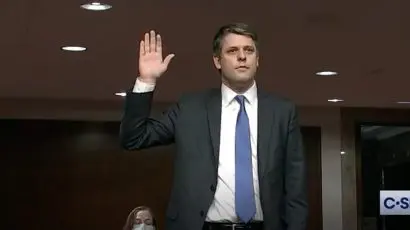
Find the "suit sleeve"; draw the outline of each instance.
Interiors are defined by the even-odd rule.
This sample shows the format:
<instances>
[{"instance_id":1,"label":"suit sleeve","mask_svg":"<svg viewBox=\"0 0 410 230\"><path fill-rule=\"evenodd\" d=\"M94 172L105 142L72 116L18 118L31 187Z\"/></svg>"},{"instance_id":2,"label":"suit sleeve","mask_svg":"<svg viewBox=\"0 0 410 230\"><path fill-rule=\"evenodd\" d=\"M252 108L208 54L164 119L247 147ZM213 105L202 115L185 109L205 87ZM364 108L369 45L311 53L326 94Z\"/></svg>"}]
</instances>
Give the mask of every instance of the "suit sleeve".
<instances>
[{"instance_id":1,"label":"suit sleeve","mask_svg":"<svg viewBox=\"0 0 410 230\"><path fill-rule=\"evenodd\" d=\"M306 178L306 171L304 151L298 118L298 115L295 106L292 106L289 120L287 142L285 182L286 206L286 218L287 230L306 230L308 212Z\"/></svg>"},{"instance_id":2,"label":"suit sleeve","mask_svg":"<svg viewBox=\"0 0 410 230\"><path fill-rule=\"evenodd\" d=\"M123 149L130 150L137 150L162 145L170 144L174 142L175 125L178 115L179 107L177 103L172 107L158 119L151 118L150 116L153 97L153 91L148 92L138 93L128 92L125 101L125 106L120 128L120 142Z\"/></svg>"}]
</instances>

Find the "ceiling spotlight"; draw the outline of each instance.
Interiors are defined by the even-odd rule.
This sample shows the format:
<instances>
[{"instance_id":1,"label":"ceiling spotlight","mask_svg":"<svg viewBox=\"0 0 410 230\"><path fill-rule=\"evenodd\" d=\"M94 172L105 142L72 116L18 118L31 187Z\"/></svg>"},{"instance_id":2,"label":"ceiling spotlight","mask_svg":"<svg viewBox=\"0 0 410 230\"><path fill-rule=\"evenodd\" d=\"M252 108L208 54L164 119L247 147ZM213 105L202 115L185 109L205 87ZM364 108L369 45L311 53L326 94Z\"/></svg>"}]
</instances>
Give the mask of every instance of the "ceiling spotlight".
<instances>
[{"instance_id":1,"label":"ceiling spotlight","mask_svg":"<svg viewBox=\"0 0 410 230\"><path fill-rule=\"evenodd\" d=\"M64 46L60 49L67 51L79 52L87 50L87 48L80 46Z\"/></svg>"},{"instance_id":2,"label":"ceiling spotlight","mask_svg":"<svg viewBox=\"0 0 410 230\"><path fill-rule=\"evenodd\" d=\"M340 154L343 155L347 152L344 151L341 151Z\"/></svg>"},{"instance_id":3,"label":"ceiling spotlight","mask_svg":"<svg viewBox=\"0 0 410 230\"><path fill-rule=\"evenodd\" d=\"M126 95L126 93L124 92L120 92L122 93L115 93L116 97L117 96L125 97Z\"/></svg>"},{"instance_id":4,"label":"ceiling spotlight","mask_svg":"<svg viewBox=\"0 0 410 230\"><path fill-rule=\"evenodd\" d=\"M112 6L110 5L98 2L94 2L90 3L81 5L81 8L88 10L95 11L102 11L107 10L112 8Z\"/></svg>"},{"instance_id":5,"label":"ceiling spotlight","mask_svg":"<svg viewBox=\"0 0 410 230\"><path fill-rule=\"evenodd\" d=\"M399 104L410 104L410 101L398 101L400 102L396 102Z\"/></svg>"},{"instance_id":6,"label":"ceiling spotlight","mask_svg":"<svg viewBox=\"0 0 410 230\"><path fill-rule=\"evenodd\" d=\"M338 74L337 72L331 71L319 71L321 72L317 72L316 75L321 76L334 76Z\"/></svg>"},{"instance_id":7,"label":"ceiling spotlight","mask_svg":"<svg viewBox=\"0 0 410 230\"><path fill-rule=\"evenodd\" d=\"M335 103L339 102L343 102L345 100L335 98L333 99L329 99L326 101Z\"/></svg>"}]
</instances>

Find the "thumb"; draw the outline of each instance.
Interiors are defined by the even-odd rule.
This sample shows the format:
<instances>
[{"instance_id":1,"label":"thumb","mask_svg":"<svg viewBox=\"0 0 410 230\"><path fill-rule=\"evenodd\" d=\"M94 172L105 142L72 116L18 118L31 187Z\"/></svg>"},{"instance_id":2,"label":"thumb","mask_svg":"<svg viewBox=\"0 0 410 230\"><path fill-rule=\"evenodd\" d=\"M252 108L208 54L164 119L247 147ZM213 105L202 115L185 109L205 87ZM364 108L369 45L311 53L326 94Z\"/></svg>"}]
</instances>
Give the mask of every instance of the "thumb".
<instances>
[{"instance_id":1,"label":"thumb","mask_svg":"<svg viewBox=\"0 0 410 230\"><path fill-rule=\"evenodd\" d=\"M166 66L168 66L170 62L175 55L174 54L170 54L164 59L163 64Z\"/></svg>"}]
</instances>

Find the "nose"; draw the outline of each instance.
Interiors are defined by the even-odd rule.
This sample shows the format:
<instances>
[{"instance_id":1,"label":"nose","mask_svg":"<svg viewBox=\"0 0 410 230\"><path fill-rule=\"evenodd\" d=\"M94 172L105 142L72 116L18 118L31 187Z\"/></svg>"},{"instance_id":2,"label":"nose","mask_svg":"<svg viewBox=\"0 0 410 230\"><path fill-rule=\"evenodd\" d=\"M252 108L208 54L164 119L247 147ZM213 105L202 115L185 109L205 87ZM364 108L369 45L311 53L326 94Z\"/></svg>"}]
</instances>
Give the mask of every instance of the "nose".
<instances>
[{"instance_id":1,"label":"nose","mask_svg":"<svg viewBox=\"0 0 410 230\"><path fill-rule=\"evenodd\" d=\"M238 60L242 61L245 60L246 60L246 55L244 51L242 50L241 49L238 53L238 57L237 55Z\"/></svg>"}]
</instances>

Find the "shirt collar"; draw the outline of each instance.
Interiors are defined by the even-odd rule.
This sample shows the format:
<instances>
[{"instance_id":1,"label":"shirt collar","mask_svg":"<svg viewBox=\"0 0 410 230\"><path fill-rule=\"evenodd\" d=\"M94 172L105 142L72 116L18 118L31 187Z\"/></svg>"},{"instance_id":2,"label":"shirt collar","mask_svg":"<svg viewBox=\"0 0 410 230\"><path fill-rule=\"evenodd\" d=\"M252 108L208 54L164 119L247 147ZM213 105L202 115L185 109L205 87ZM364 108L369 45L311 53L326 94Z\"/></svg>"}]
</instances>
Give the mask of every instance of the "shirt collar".
<instances>
[{"instance_id":1,"label":"shirt collar","mask_svg":"<svg viewBox=\"0 0 410 230\"><path fill-rule=\"evenodd\" d=\"M241 95L245 96L247 102L252 105L253 104L257 102L257 89L255 81L254 81L252 86L245 92L242 94L238 94L224 84L223 83L221 87L222 99L222 105L225 107L229 105L234 99L237 95Z\"/></svg>"}]
</instances>

